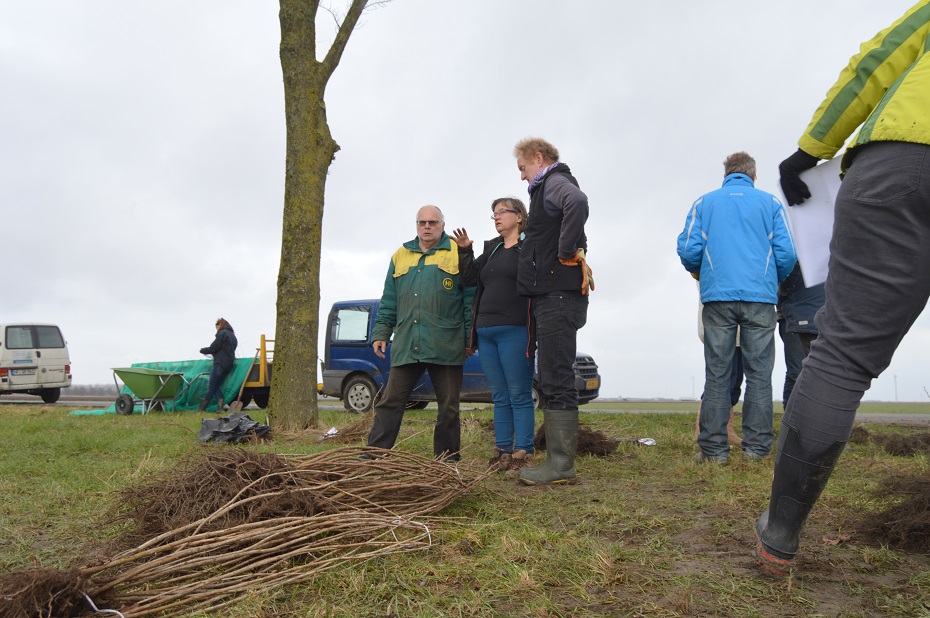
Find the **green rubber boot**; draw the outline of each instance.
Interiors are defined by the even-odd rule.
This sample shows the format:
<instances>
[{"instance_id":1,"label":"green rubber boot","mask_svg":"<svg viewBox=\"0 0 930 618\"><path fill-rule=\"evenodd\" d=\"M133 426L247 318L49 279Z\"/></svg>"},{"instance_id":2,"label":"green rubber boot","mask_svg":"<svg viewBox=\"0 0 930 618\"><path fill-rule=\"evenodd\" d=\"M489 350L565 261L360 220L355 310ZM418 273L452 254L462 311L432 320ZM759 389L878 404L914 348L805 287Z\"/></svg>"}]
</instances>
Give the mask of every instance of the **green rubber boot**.
<instances>
[{"instance_id":1,"label":"green rubber boot","mask_svg":"<svg viewBox=\"0 0 930 618\"><path fill-rule=\"evenodd\" d=\"M576 476L574 468L574 460L577 448L578 432L578 409L573 410L544 410L544 428L546 439L546 460L541 466L521 469L519 479L523 484L530 485L555 484L572 484L576 482Z\"/></svg>"}]
</instances>

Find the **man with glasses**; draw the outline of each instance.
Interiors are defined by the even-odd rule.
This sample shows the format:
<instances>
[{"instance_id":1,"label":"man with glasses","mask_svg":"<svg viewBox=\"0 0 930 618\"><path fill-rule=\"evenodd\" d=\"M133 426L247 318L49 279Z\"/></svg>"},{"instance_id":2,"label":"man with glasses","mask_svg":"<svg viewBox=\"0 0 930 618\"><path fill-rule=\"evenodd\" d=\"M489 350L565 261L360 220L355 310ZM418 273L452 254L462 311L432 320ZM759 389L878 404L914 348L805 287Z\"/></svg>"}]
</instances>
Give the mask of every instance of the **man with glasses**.
<instances>
[{"instance_id":1,"label":"man with glasses","mask_svg":"<svg viewBox=\"0 0 930 618\"><path fill-rule=\"evenodd\" d=\"M586 322L589 290L593 288L585 258L587 247L584 226L588 216L588 200L567 166L559 161L559 152L553 145L539 138L527 138L516 144L514 151L522 180L527 181L530 198L529 216L517 274L517 287L520 295L531 299L531 310L538 351L537 361L546 440L547 458L543 465L520 470L520 482L530 485L575 482L574 462L578 435L578 397L573 366L575 361L577 332Z\"/></svg>"},{"instance_id":2,"label":"man with glasses","mask_svg":"<svg viewBox=\"0 0 930 618\"><path fill-rule=\"evenodd\" d=\"M385 391L375 409L375 420L368 438L368 446L392 448L396 441L410 394L426 370L437 396L438 413L434 431L434 453L437 458L455 461L459 460L460 442L459 400L470 327L473 287L464 285L460 278L458 245L444 232L444 215L438 207L430 205L419 209L416 220L417 236L398 249L391 258L372 335L374 353L384 359L388 345L394 335L390 353L391 369ZM360 459L371 459L371 454L363 453Z\"/></svg>"}]
</instances>

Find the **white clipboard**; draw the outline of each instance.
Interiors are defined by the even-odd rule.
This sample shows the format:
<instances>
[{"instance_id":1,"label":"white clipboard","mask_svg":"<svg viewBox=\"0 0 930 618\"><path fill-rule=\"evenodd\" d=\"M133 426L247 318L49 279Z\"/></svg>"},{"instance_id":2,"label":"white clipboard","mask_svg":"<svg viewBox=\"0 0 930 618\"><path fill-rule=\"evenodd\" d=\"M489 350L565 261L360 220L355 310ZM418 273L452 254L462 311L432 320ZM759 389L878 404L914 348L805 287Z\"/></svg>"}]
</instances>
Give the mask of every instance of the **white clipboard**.
<instances>
[{"instance_id":1,"label":"white clipboard","mask_svg":"<svg viewBox=\"0 0 930 618\"><path fill-rule=\"evenodd\" d=\"M807 184L812 196L799 206L791 206L787 208L795 240L798 259L806 287L810 287L825 282L827 277L830 253L829 246L832 238L835 200L841 183L839 175L841 156L836 157L801 173L800 177Z\"/></svg>"}]
</instances>

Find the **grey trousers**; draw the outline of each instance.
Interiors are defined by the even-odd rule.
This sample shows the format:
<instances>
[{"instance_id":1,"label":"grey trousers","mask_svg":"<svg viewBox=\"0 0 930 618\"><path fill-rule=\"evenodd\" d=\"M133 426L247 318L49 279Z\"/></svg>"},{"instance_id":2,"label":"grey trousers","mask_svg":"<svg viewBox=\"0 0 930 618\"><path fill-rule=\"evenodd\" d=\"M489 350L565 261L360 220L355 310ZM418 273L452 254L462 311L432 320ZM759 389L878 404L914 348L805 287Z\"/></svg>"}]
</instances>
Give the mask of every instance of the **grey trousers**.
<instances>
[{"instance_id":1,"label":"grey trousers","mask_svg":"<svg viewBox=\"0 0 930 618\"><path fill-rule=\"evenodd\" d=\"M872 380L887 368L897 347L930 298L930 146L897 142L877 142L863 146L845 176L837 197L825 304L815 318L821 334L812 344L784 416L779 443L779 457L788 426L796 428L805 450L815 457L836 442L848 442L857 409Z\"/></svg>"}]
</instances>

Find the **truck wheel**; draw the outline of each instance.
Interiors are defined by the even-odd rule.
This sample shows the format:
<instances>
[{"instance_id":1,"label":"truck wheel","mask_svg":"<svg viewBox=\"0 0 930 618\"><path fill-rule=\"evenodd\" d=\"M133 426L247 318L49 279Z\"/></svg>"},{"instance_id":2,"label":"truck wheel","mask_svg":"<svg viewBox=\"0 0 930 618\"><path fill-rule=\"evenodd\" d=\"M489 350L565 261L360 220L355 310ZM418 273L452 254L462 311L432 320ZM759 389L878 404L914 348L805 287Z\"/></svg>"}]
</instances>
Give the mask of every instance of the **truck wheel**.
<instances>
[{"instance_id":1,"label":"truck wheel","mask_svg":"<svg viewBox=\"0 0 930 618\"><path fill-rule=\"evenodd\" d=\"M540 393L537 386L534 381L532 388L532 396L534 407L534 409L539 409L541 398Z\"/></svg>"},{"instance_id":2,"label":"truck wheel","mask_svg":"<svg viewBox=\"0 0 930 618\"><path fill-rule=\"evenodd\" d=\"M270 388L253 391L253 400L257 407L261 409L266 409L268 405L270 397Z\"/></svg>"},{"instance_id":3,"label":"truck wheel","mask_svg":"<svg viewBox=\"0 0 930 618\"><path fill-rule=\"evenodd\" d=\"M359 375L350 379L346 384L343 391L343 400L346 410L353 412L362 413L370 411L374 405L376 393L376 386L373 380L367 375Z\"/></svg>"},{"instance_id":4,"label":"truck wheel","mask_svg":"<svg viewBox=\"0 0 930 618\"><path fill-rule=\"evenodd\" d=\"M134 408L134 401L131 395L125 393L119 395L115 403L116 412L121 415L132 415Z\"/></svg>"},{"instance_id":5,"label":"truck wheel","mask_svg":"<svg viewBox=\"0 0 930 618\"><path fill-rule=\"evenodd\" d=\"M40 395L44 403L48 404L52 404L58 401L60 397L61 392L61 388L54 388L50 389L42 389Z\"/></svg>"}]
</instances>

